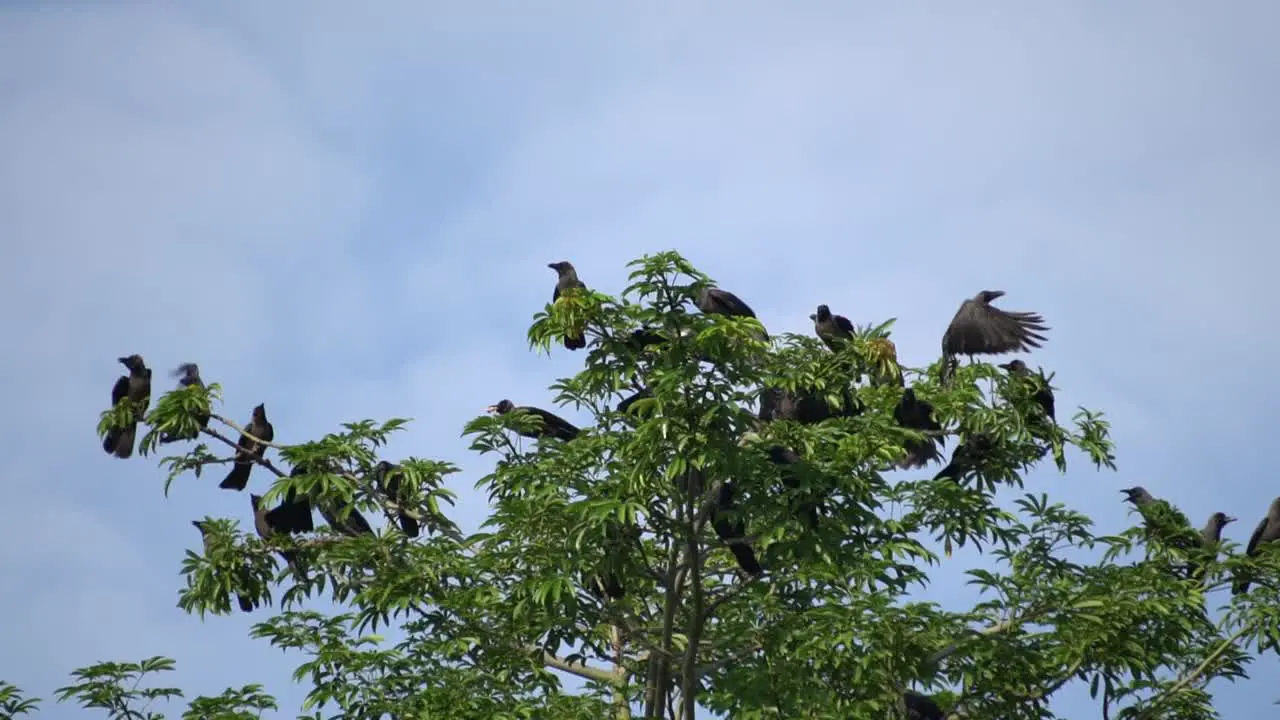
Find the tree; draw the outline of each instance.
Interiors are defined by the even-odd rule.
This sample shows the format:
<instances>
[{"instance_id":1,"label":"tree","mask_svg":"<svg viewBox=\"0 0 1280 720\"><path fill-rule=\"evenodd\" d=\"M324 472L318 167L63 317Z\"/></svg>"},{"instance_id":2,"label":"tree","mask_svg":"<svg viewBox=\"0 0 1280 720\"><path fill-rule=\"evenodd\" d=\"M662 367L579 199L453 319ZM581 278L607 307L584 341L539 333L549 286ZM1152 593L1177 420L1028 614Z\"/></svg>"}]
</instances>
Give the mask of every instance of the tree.
<instances>
[{"instance_id":1,"label":"tree","mask_svg":"<svg viewBox=\"0 0 1280 720\"><path fill-rule=\"evenodd\" d=\"M1065 473L1069 455L1115 469L1103 415L1081 408L1069 429L1045 420L1035 398L1037 386L985 363L967 364L943 385L938 361L923 370L900 368L888 338L891 323L863 329L834 353L811 337L786 336L766 342L756 319L688 313L692 299L711 281L671 251L633 262L632 284L616 298L593 290L571 290L534 317L530 345L549 353L565 335L584 331L590 340L582 372L552 384L560 403L587 409L596 422L573 439L520 440L510 430L536 435L542 420L521 410L472 420L466 427L478 452L498 456L497 468L480 482L493 507L483 532L463 538L444 512L453 496L441 486L455 466L414 457L379 467L379 449L407 420L353 422L314 442L274 448L257 463L275 478L263 507L305 497L339 523L353 510L387 518L376 534L255 532L233 519L205 518L205 551L187 553L180 606L192 614L228 614L236 597L279 609L254 627L253 636L309 656L296 672L312 682L304 712L347 718L693 718L696 706L737 718L909 718L904 693L913 686L958 718L1050 718L1053 693L1070 682L1088 683L1104 718L1214 718L1208 681L1243 676L1254 646L1274 645L1280 633L1276 554L1196 558L1204 574L1191 579L1183 569L1191 554L1178 532L1094 535L1089 519L1034 490L1001 507L995 496L1021 490L1024 470L1048 457ZM214 383L170 391L145 415L141 454L154 453L161 434L199 436L208 442L162 461L169 479L226 463L209 446L231 448L244 428L215 412L221 389ZM160 718L150 703L183 696L179 689L151 685L174 661L159 657L136 663L104 663L78 670L56 698L106 710L111 718ZM894 421L903 370L963 458L950 477L931 478L932 470L885 475L923 435ZM928 570L965 544L982 548L992 565L967 571L984 599L962 612L910 598L910 589L928 582ZM260 686L248 686L190 700L184 718L251 718L277 704ZM1258 587L1217 614L1205 605L1242 568L1251 571ZM802 419L762 422L754 410L762 395L794 400ZM0 683L0 719L32 712L39 706L12 685ZM124 403L103 414L99 433L129 423L140 409ZM749 549L765 570L753 575L738 568L732 549ZM326 616L307 605L328 597L345 611ZM405 514L426 529L415 539L400 530ZM616 398L646 391L619 413ZM565 689L565 674L583 679L581 688ZM295 553L295 570L279 560L281 553Z\"/></svg>"}]
</instances>

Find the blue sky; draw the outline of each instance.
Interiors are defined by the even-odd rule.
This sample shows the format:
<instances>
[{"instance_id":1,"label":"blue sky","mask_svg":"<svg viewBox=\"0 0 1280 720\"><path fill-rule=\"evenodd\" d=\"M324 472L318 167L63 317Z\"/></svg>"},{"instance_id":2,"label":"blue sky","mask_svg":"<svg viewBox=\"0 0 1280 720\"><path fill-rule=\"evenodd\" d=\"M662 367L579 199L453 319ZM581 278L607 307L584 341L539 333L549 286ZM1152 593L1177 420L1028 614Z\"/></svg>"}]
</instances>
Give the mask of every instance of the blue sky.
<instances>
[{"instance_id":1,"label":"blue sky","mask_svg":"<svg viewBox=\"0 0 1280 720\"><path fill-rule=\"evenodd\" d=\"M1215 6L1184 0L1120 3L762 3L446 3L232 2L216 3L0 3L0 295L13 348L0 358L10 410L2 418L7 519L0 527L0 610L6 626L0 676L45 697L79 664L163 654L179 659L178 683L194 693L262 681L293 711L304 690L289 683L293 662L246 636L251 617L196 619L175 608L180 558L200 540L188 520L207 514L248 518L248 498L190 478L162 497L163 474L150 461L107 458L92 433L124 354L140 352L157 371L191 360L226 388L226 413L239 420L264 401L281 442L304 441L354 418L416 417L389 451L459 461L460 521L472 529L484 510L471 485L489 466L467 455L460 427L498 398L546 405L549 381L573 371L578 356L529 354L523 331L551 293L550 260L571 259L591 287L620 291L628 258L672 247L752 304L771 331L807 332L819 301L861 323L899 317L895 338L905 363L928 363L959 300L987 287L1006 289L1005 308L1042 311L1054 329L1035 362L1058 372L1060 409L1086 404L1109 412L1120 451L1118 475L1039 473L1032 484L1116 530L1127 524L1116 488L1139 483L1176 502L1199 524L1215 509L1241 517L1230 536L1242 543L1278 487L1268 459L1275 407L1276 229L1280 222L1280 50L1273 42L1280 6L1258 0ZM1255 664L1256 681L1215 687L1224 717L1274 710L1276 660ZM958 599L961 565L940 570L931 596ZM1061 713L1082 716L1086 692L1064 692ZM79 717L74 707L47 705L42 718Z\"/></svg>"}]
</instances>

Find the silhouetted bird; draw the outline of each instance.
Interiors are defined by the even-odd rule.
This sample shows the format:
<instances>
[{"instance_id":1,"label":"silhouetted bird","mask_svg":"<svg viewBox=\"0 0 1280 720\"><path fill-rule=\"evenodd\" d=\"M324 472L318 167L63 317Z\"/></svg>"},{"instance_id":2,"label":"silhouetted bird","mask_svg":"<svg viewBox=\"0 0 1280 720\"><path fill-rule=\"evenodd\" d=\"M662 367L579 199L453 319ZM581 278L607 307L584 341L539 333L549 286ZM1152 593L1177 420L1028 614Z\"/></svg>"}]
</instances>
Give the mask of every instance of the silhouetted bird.
<instances>
[{"instance_id":1,"label":"silhouetted bird","mask_svg":"<svg viewBox=\"0 0 1280 720\"><path fill-rule=\"evenodd\" d=\"M1125 500L1133 505L1144 519L1143 526L1148 539L1157 539L1164 544L1189 555L1195 552L1201 545L1200 537L1183 513L1166 500L1156 498L1140 485L1120 490L1125 496Z\"/></svg>"},{"instance_id":2,"label":"silhouetted bird","mask_svg":"<svg viewBox=\"0 0 1280 720\"><path fill-rule=\"evenodd\" d=\"M135 446L137 423L144 415L149 406L152 371L146 367L143 359L140 355L135 354L125 357L121 357L117 360L128 369L129 373L118 378L112 389L112 408L117 407L125 398L133 404L133 420L123 428L114 428L108 431L103 440L103 451L122 459L130 458Z\"/></svg>"},{"instance_id":3,"label":"silhouetted bird","mask_svg":"<svg viewBox=\"0 0 1280 720\"><path fill-rule=\"evenodd\" d=\"M567 442L577 437L581 433L580 429L555 414L537 407L529 406L515 406L508 398L486 408L487 412L501 415L514 411L525 411L542 419L542 427L536 431L529 431L517 430L518 434L531 439L537 439L553 437Z\"/></svg>"},{"instance_id":4,"label":"silhouetted bird","mask_svg":"<svg viewBox=\"0 0 1280 720\"><path fill-rule=\"evenodd\" d=\"M179 379L179 387L188 387L194 385L203 387L204 383L200 377L198 365L194 363L184 363L174 370L171 374ZM159 441L162 445L177 441L190 440L197 438L200 430L206 428L210 417L208 413L202 413L197 416L197 428L187 432L169 433L163 433Z\"/></svg>"},{"instance_id":5,"label":"silhouetted bird","mask_svg":"<svg viewBox=\"0 0 1280 720\"><path fill-rule=\"evenodd\" d=\"M1201 532L1201 548L1205 559L1210 562L1216 560L1222 532L1225 526L1230 523L1236 521L1236 518L1229 516L1222 512L1215 512L1210 517ZM1202 574L1200 563L1194 560L1187 565L1188 577L1198 577Z\"/></svg>"},{"instance_id":6,"label":"silhouetted bird","mask_svg":"<svg viewBox=\"0 0 1280 720\"><path fill-rule=\"evenodd\" d=\"M942 434L943 428L933 416L934 409L931 404L918 398L912 388L906 388L894 411L894 419L901 427L926 433L925 437L918 440L908 440L903 444L907 454L898 464L899 468L905 469L923 467L929 463L940 459L939 443L945 443L945 438L929 436L929 432Z\"/></svg>"},{"instance_id":7,"label":"silhouetted bird","mask_svg":"<svg viewBox=\"0 0 1280 720\"><path fill-rule=\"evenodd\" d=\"M780 479L785 486L794 492L803 489L802 476L808 472L810 468L800 455L785 447L776 445L770 447L767 454L771 462L778 467ZM797 510L809 528L817 528L820 504L811 499L801 499L797 506ZM815 488L808 488L804 493L809 494L815 492Z\"/></svg>"},{"instance_id":8,"label":"silhouetted bird","mask_svg":"<svg viewBox=\"0 0 1280 720\"><path fill-rule=\"evenodd\" d=\"M648 388L644 388L620 401L616 408L616 412L623 414L627 413L636 401L653 397L651 392Z\"/></svg>"},{"instance_id":9,"label":"silhouetted bird","mask_svg":"<svg viewBox=\"0 0 1280 720\"><path fill-rule=\"evenodd\" d=\"M264 540L270 540L275 534L285 532L281 529L271 524L268 518L268 511L261 504L261 496L250 493L250 499L254 517L254 524L257 534ZM302 571L297 552L292 550L279 550L278 552L295 574L301 577Z\"/></svg>"},{"instance_id":10,"label":"silhouetted bird","mask_svg":"<svg viewBox=\"0 0 1280 720\"><path fill-rule=\"evenodd\" d=\"M243 491L247 485L255 460L263 457L267 446L263 442L270 443L274 438L274 430L266 415L264 404L260 404L253 409L251 419L245 429L248 434L241 434L237 444L238 446L233 467L221 483L219 488Z\"/></svg>"},{"instance_id":11,"label":"silhouetted bird","mask_svg":"<svg viewBox=\"0 0 1280 720\"><path fill-rule=\"evenodd\" d=\"M833 315L826 304L819 304L815 313L809 316L814 323L816 334L829 349L836 352L854 337L854 328L849 319L841 315Z\"/></svg>"},{"instance_id":12,"label":"silhouetted bird","mask_svg":"<svg viewBox=\"0 0 1280 720\"><path fill-rule=\"evenodd\" d=\"M768 387L761 390L758 417L761 422L771 422L777 420L789 420L804 424L815 424L827 419L837 417L853 417L862 412L862 407L851 389L845 388L842 394L842 404L840 408L832 408L828 403L825 396L814 392L800 391L793 392L782 388Z\"/></svg>"},{"instance_id":13,"label":"silhouetted bird","mask_svg":"<svg viewBox=\"0 0 1280 720\"><path fill-rule=\"evenodd\" d=\"M957 355L972 356L982 354L997 355L1012 352L1028 352L1033 348L1038 348L1048 339L1042 334L1049 330L1040 314L1029 312L1004 311L991 305L992 301L1004 295L1004 291L984 290L962 303L945 332L941 342L944 359L944 380L955 367Z\"/></svg>"},{"instance_id":14,"label":"silhouetted bird","mask_svg":"<svg viewBox=\"0 0 1280 720\"><path fill-rule=\"evenodd\" d=\"M945 720L946 716L939 706L931 697L912 690L908 690L903 693L903 698L908 720Z\"/></svg>"},{"instance_id":15,"label":"silhouetted bird","mask_svg":"<svg viewBox=\"0 0 1280 720\"><path fill-rule=\"evenodd\" d=\"M579 278L573 265L567 261L548 263L548 267L556 271L558 278L553 293L553 303L558 300L561 294L571 289L586 289L585 285ZM580 333L575 335L565 335L563 342L564 347L569 350L577 350L586 346L585 336Z\"/></svg>"},{"instance_id":16,"label":"silhouetted bird","mask_svg":"<svg viewBox=\"0 0 1280 720\"><path fill-rule=\"evenodd\" d=\"M1022 360L1016 359L998 366L1007 370L1012 377L1020 380L1027 379L1035 383L1035 389L1034 400L1050 420L1056 422L1055 411L1055 399L1052 389L1042 371L1033 374Z\"/></svg>"},{"instance_id":17,"label":"silhouetted bird","mask_svg":"<svg viewBox=\"0 0 1280 720\"><path fill-rule=\"evenodd\" d=\"M696 305L702 313L729 316L749 317L758 319L754 311L736 295L728 291L713 287L703 287L699 292L696 301ZM762 329L760 340L768 341L768 332Z\"/></svg>"},{"instance_id":18,"label":"silhouetted bird","mask_svg":"<svg viewBox=\"0 0 1280 720\"><path fill-rule=\"evenodd\" d=\"M196 520L192 520L192 524L201 532L203 544L206 555L208 554L210 547L209 539L206 527L204 521ZM257 606L251 599L237 592L236 597L238 606L244 612L250 612Z\"/></svg>"},{"instance_id":19,"label":"silhouetted bird","mask_svg":"<svg viewBox=\"0 0 1280 720\"><path fill-rule=\"evenodd\" d=\"M584 586L590 594L599 599L619 599L626 596L626 589L622 583L619 571L629 549L639 538L639 527L632 526L629 531L624 532L622 526L616 522L609 522L605 529L605 539L603 545L603 558L595 574L585 573Z\"/></svg>"},{"instance_id":20,"label":"silhouetted bird","mask_svg":"<svg viewBox=\"0 0 1280 720\"><path fill-rule=\"evenodd\" d=\"M378 463L374 469L374 479L377 486L396 506L398 524L406 536L414 538L420 534L420 525L417 519L411 516L405 506L405 499L401 496L403 472L399 466L384 460Z\"/></svg>"},{"instance_id":21,"label":"silhouetted bird","mask_svg":"<svg viewBox=\"0 0 1280 720\"><path fill-rule=\"evenodd\" d=\"M353 506L349 506L349 510L343 518L340 513L345 507L331 502L330 504L320 504L317 508L332 530L354 537L363 534L373 534L373 530L367 519Z\"/></svg>"},{"instance_id":22,"label":"silhouetted bird","mask_svg":"<svg viewBox=\"0 0 1280 720\"><path fill-rule=\"evenodd\" d=\"M284 501L275 508L267 512L266 516L269 524L278 530L289 533L309 532L314 530L312 507L309 499L305 494L301 494L291 488L286 494ZM290 477L297 477L309 474L308 467L300 463L293 467L290 473Z\"/></svg>"},{"instance_id":23,"label":"silhouetted bird","mask_svg":"<svg viewBox=\"0 0 1280 720\"><path fill-rule=\"evenodd\" d=\"M1157 499L1149 493L1143 486L1135 486L1130 488L1121 489L1120 492L1126 495L1126 501L1132 503L1135 507L1140 508L1153 502Z\"/></svg>"},{"instance_id":24,"label":"silhouetted bird","mask_svg":"<svg viewBox=\"0 0 1280 720\"><path fill-rule=\"evenodd\" d=\"M935 475L933 479L949 478L960 484L971 475L981 475L989 455L995 448L995 441L991 436L985 433L974 433L961 442L953 452L949 462Z\"/></svg>"},{"instance_id":25,"label":"silhouetted bird","mask_svg":"<svg viewBox=\"0 0 1280 720\"><path fill-rule=\"evenodd\" d=\"M734 496L734 489L732 481L725 481L719 486L716 503L711 512L711 517L713 528L718 537L728 546L738 565L743 571L752 576L760 574L763 570L745 536L745 522L740 516L731 520L724 514L734 512L737 508Z\"/></svg>"},{"instance_id":26,"label":"silhouetted bird","mask_svg":"<svg viewBox=\"0 0 1280 720\"><path fill-rule=\"evenodd\" d=\"M1280 497L1276 497L1270 505L1267 514L1260 522L1251 536L1246 549L1246 556L1250 558L1256 557L1259 553L1263 544L1274 542L1280 538ZM1252 573L1242 570L1237 574L1232 591L1234 596L1247 592L1253 580Z\"/></svg>"}]
</instances>

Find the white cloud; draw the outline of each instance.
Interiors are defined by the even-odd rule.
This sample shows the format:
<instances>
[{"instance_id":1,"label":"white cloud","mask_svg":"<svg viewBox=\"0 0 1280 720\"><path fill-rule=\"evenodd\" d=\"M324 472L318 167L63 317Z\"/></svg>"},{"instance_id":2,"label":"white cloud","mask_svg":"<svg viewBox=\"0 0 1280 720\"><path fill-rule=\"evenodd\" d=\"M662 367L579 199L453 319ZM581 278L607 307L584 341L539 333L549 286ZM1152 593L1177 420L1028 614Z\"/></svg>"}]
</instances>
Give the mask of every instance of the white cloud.
<instances>
[{"instance_id":1,"label":"white cloud","mask_svg":"<svg viewBox=\"0 0 1280 720\"><path fill-rule=\"evenodd\" d=\"M0 567L41 588L38 601L0 594L0 605L18 626L48 623L47 614L124 613L105 623L75 625L74 646L172 654L194 669L214 634L173 610L167 579L196 538L186 521L205 513L246 518L247 497L215 491L216 477L182 482L167 501L148 462L107 459L90 434L123 354L141 351L158 371L192 359L227 387L226 413L239 420L264 401L282 439L302 439L358 417L415 416L390 451L465 461L456 489L467 490L486 465L467 458L461 424L499 397L546 405L545 384L572 371L576 357L528 355L523 332L550 296L549 260L572 259L590 285L613 292L624 285L626 259L673 246L754 306L772 330L808 331L807 314L821 301L863 323L895 315L901 356L924 364L960 299L986 286L1009 290L1004 306L1042 311L1055 329L1037 361L1059 372L1060 408L1089 404L1113 415L1123 475L1035 479L1111 528L1125 519L1113 488L1140 482L1190 508L1222 507L1249 527L1271 493L1256 435L1278 393L1269 368L1277 346L1267 330L1280 305L1270 283L1278 178L1273 5L1246 1L1212 13L1198 2L1141 3L1122 7L980 5L779 11L763 4L604 10L582 4L500 12L388 2L358 13L346 4L225 3L190 11L147 7L0 12L0 294L17 348L0 366L15 381L0 429L21 452L0 463L14 507L41 509L0 529ZM218 685L287 677L288 667L257 644L221 637L229 663L200 666L200 682ZM51 639L38 657L0 666L0 675L44 691L81 659ZM1250 684L1222 689L1224 715L1270 706L1272 697ZM73 524L93 541L58 540L47 528ZM30 541L42 552L14 557Z\"/></svg>"}]
</instances>

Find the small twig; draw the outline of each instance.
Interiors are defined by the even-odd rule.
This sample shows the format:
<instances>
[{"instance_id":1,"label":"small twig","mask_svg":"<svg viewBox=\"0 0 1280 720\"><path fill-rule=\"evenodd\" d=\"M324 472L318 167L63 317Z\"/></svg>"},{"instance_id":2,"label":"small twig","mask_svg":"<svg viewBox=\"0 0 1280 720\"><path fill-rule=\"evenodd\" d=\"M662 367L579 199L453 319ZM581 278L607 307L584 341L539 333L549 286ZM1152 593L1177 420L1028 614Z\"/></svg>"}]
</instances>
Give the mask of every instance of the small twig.
<instances>
[{"instance_id":1,"label":"small twig","mask_svg":"<svg viewBox=\"0 0 1280 720\"><path fill-rule=\"evenodd\" d=\"M246 450L216 430L206 427L200 431L211 436L239 451ZM263 466L276 475L282 478L287 476L263 456L254 455L250 454L251 459L258 464ZM272 447L282 447L273 444ZM232 458L233 462L237 458Z\"/></svg>"},{"instance_id":2,"label":"small twig","mask_svg":"<svg viewBox=\"0 0 1280 720\"><path fill-rule=\"evenodd\" d=\"M258 438L236 423L225 418L215 413L211 413L210 417L223 423L247 437L253 442L268 447L272 447L278 449L286 449L286 445L277 444ZM233 446L239 446L233 442Z\"/></svg>"}]
</instances>

